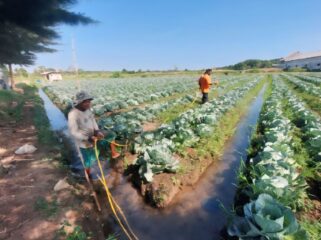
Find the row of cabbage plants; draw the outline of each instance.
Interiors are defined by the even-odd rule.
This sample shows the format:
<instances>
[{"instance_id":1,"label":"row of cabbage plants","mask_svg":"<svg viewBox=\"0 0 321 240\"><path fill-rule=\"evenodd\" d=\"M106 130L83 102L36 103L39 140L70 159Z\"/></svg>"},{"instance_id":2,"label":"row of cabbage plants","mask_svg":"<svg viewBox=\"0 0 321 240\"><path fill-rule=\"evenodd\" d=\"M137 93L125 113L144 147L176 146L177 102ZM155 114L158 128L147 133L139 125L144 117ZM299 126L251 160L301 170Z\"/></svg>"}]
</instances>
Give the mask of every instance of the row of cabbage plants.
<instances>
[{"instance_id":1,"label":"row of cabbage plants","mask_svg":"<svg viewBox=\"0 0 321 240\"><path fill-rule=\"evenodd\" d=\"M316 169L321 170L321 119L319 115L313 112L306 106L304 102L297 97L291 90L286 91L287 107L292 110L293 114L293 121L296 126L303 132L302 139L304 143L313 163L313 167ZM319 171L317 178L321 181L321 174Z\"/></svg>"},{"instance_id":2,"label":"row of cabbage plants","mask_svg":"<svg viewBox=\"0 0 321 240\"><path fill-rule=\"evenodd\" d=\"M139 108L135 108L129 111L123 112L110 116L103 116L99 118L99 123L100 128L106 128L111 130L115 132L119 138L126 139L130 138L134 135L142 132L143 130L142 126L144 123L153 121L159 114L167 110L179 105L184 105L194 103L199 94L198 90L195 95L191 95L187 94L183 96L160 103L153 103ZM217 91L221 91L240 82L245 82L245 79L231 79L231 80L222 84L218 87ZM197 105L191 105L191 108L195 106Z\"/></svg>"},{"instance_id":3,"label":"row of cabbage plants","mask_svg":"<svg viewBox=\"0 0 321 240\"><path fill-rule=\"evenodd\" d=\"M118 137L123 139L127 139L134 135L142 132L143 130L142 125L147 122L152 122L156 118L158 114L167 110L168 109L180 104L185 104L192 103L194 98L190 95L186 95L177 99L173 99L163 103L157 103L146 106L139 108L135 108L129 111L117 114L110 116L104 116L100 117L99 124L100 128L104 129L108 129L114 131Z\"/></svg>"},{"instance_id":4,"label":"row of cabbage plants","mask_svg":"<svg viewBox=\"0 0 321 240\"><path fill-rule=\"evenodd\" d=\"M189 110L179 116L169 124L164 124L154 131L143 133L135 139L134 151L139 154L135 164L139 166L139 173L141 178L149 182L153 181L153 175L164 171L175 172L179 166L179 161L174 157L178 150L187 147L191 147L197 143L201 138L205 138L213 133L214 128L217 124L222 116L238 102L247 92L258 84L262 78L258 77L241 87L231 91L197 108Z\"/></svg>"},{"instance_id":5,"label":"row of cabbage plants","mask_svg":"<svg viewBox=\"0 0 321 240\"><path fill-rule=\"evenodd\" d=\"M280 82L273 80L272 91L270 96L266 101L260 116L260 130L263 137L263 142L255 157L251 158L247 164L247 168L243 169L245 176L240 184L240 193L248 197L250 202L244 205L240 212L235 214L228 228L228 234L243 239L307 239L306 233L300 227L293 212L302 207L306 196L306 189L307 185L304 178L299 173L300 166L294 161L294 153L292 146L291 131L293 126L290 124L290 120L285 117L282 108L283 95L286 88L278 83Z\"/></svg>"},{"instance_id":6,"label":"row of cabbage plants","mask_svg":"<svg viewBox=\"0 0 321 240\"><path fill-rule=\"evenodd\" d=\"M317 85L321 85L321 78L316 76L314 76L303 74L296 74L298 75L294 75L300 78L304 81L312 83Z\"/></svg>"},{"instance_id":7,"label":"row of cabbage plants","mask_svg":"<svg viewBox=\"0 0 321 240\"><path fill-rule=\"evenodd\" d=\"M84 89L94 96L93 105L93 110L95 114L99 116L106 112L111 112L120 109L125 109L131 106L137 106L143 103L151 101L156 101L162 98L174 95L179 93L190 92L198 88L197 79L192 77L174 77L167 78L163 77L161 78L137 78L117 79L95 80L82 80L78 81L74 80L55 82L44 86L45 91L55 103L59 103L60 106L67 108L71 107L73 102L73 98L76 92L80 89ZM241 79L240 77L234 77L224 76L219 79L221 83L237 81Z\"/></svg>"},{"instance_id":8,"label":"row of cabbage plants","mask_svg":"<svg viewBox=\"0 0 321 240\"><path fill-rule=\"evenodd\" d=\"M52 97L54 101L66 106L72 106L73 98L78 89L84 89L90 93L91 95L95 97L93 101L93 110L98 116L105 112L128 108L130 106L136 106L144 102L155 100L173 95L173 94L185 92L197 87L195 79L189 78L160 78L156 79L150 78L143 78L141 79L126 79L94 80L82 80L77 82L73 80L53 83L44 87L46 92Z\"/></svg>"},{"instance_id":9,"label":"row of cabbage plants","mask_svg":"<svg viewBox=\"0 0 321 240\"><path fill-rule=\"evenodd\" d=\"M289 81L298 87L301 91L305 92L314 96L321 96L321 88L312 83L306 82L302 80L297 77L290 75L286 75L282 74L282 76L286 78Z\"/></svg>"}]
</instances>

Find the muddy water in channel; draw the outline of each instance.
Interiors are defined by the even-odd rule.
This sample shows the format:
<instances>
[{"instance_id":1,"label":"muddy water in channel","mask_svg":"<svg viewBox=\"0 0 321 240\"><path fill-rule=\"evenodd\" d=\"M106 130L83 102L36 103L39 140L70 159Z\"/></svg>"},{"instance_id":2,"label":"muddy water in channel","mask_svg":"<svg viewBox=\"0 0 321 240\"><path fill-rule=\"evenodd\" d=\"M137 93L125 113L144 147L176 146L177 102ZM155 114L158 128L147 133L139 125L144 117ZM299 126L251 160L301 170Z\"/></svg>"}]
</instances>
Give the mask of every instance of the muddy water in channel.
<instances>
[{"instance_id":1,"label":"muddy water in channel","mask_svg":"<svg viewBox=\"0 0 321 240\"><path fill-rule=\"evenodd\" d=\"M240 121L233 137L226 146L221 161L214 163L206 172L196 186L185 189L175 198L172 205L164 210L155 209L145 204L139 193L124 178L120 178L120 183L112 189L112 193L116 200L123 210L130 224L138 238L144 240L160 240L164 239L169 240L192 240L220 239L220 233L226 222L226 217L219 204L222 204L229 209L233 202L236 189L235 185L236 181L236 172L239 167L241 159L246 159L246 151L249 146L251 134L258 119L263 102L264 87L250 105L248 111Z\"/></svg>"}]
</instances>

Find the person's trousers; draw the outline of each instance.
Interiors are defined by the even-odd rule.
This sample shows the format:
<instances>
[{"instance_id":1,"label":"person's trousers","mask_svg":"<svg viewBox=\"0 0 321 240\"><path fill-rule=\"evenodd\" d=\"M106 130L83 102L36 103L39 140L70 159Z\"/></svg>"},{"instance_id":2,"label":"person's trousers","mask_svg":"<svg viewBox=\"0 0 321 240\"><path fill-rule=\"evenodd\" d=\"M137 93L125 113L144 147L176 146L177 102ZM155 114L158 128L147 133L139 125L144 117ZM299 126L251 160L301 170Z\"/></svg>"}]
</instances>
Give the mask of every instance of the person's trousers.
<instances>
[{"instance_id":1,"label":"person's trousers","mask_svg":"<svg viewBox=\"0 0 321 240\"><path fill-rule=\"evenodd\" d=\"M96 159L95 151L93 147L89 147L91 148L80 148L80 151L82 155L84 162L85 168L90 168L95 163Z\"/></svg>"},{"instance_id":2,"label":"person's trousers","mask_svg":"<svg viewBox=\"0 0 321 240\"><path fill-rule=\"evenodd\" d=\"M202 100L202 104L206 103L207 101L208 103L208 93L203 92L202 95L203 93Z\"/></svg>"},{"instance_id":3,"label":"person's trousers","mask_svg":"<svg viewBox=\"0 0 321 240\"><path fill-rule=\"evenodd\" d=\"M92 166L96 161L96 156L94 147L91 147L87 148L80 148L80 151L82 155L84 162L85 167L88 168L92 167ZM101 149L105 149L109 148L110 144L109 142L103 141L98 141L97 144L98 156L100 156L101 150Z\"/></svg>"},{"instance_id":4,"label":"person's trousers","mask_svg":"<svg viewBox=\"0 0 321 240\"><path fill-rule=\"evenodd\" d=\"M98 153L99 157L102 151L102 154L105 154L106 149L108 149L110 148L112 155L112 159L116 154L117 156L120 155L116 152L116 148L114 144L115 143L113 143L116 137L116 133L115 133L111 131L106 131L104 140L100 141L97 142ZM85 167L88 168L92 167L96 160L95 149L92 147L88 147L90 148L80 148L80 151L83 157Z\"/></svg>"}]
</instances>

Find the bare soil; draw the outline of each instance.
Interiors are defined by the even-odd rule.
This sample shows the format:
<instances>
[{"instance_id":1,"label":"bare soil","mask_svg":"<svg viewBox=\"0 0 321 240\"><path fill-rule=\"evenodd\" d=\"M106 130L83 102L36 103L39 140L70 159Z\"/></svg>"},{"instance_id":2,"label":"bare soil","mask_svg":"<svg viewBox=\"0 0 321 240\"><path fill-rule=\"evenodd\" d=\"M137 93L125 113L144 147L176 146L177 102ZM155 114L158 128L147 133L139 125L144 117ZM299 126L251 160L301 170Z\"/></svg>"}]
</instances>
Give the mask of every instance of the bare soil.
<instances>
[{"instance_id":1,"label":"bare soil","mask_svg":"<svg viewBox=\"0 0 321 240\"><path fill-rule=\"evenodd\" d=\"M104 235L103 230L100 224L101 220L97 213L91 197L84 186L77 183L70 177L66 178L72 186L70 188L56 192L53 189L56 183L67 176L67 171L59 167L59 163L55 158L59 153L59 149L55 149L50 146L38 145L36 128L33 124L33 103L27 102L23 109L22 121L16 122L15 121L7 122L0 120L0 212L0 239L62 239L65 237L58 233L64 222L68 222L71 225L64 228L66 234L72 232L75 226L82 226L85 232L89 231L93 232L94 239L104 239ZM45 209L36 209L36 204L40 199L44 199L50 203L56 202L57 206L49 216ZM27 143L36 146L37 151L32 154L15 155L14 150Z\"/></svg>"},{"instance_id":2,"label":"bare soil","mask_svg":"<svg viewBox=\"0 0 321 240\"><path fill-rule=\"evenodd\" d=\"M155 121L156 122L148 122L144 123L142 127L144 132L152 131L157 129L160 125L160 123Z\"/></svg>"}]
</instances>

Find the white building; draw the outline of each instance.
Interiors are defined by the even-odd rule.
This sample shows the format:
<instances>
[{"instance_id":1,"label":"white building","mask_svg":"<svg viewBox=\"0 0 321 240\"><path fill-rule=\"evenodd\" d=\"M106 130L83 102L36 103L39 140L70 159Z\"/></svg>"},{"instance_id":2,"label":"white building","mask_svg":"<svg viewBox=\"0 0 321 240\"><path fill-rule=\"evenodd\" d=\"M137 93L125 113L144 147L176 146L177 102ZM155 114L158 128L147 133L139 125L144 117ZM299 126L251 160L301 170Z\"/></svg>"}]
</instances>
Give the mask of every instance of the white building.
<instances>
[{"instance_id":1,"label":"white building","mask_svg":"<svg viewBox=\"0 0 321 240\"><path fill-rule=\"evenodd\" d=\"M321 70L321 51L316 51L318 52L309 52L305 53L297 52L293 53L286 57L285 57L281 60L283 68L285 69L296 68L305 68L311 70Z\"/></svg>"},{"instance_id":2,"label":"white building","mask_svg":"<svg viewBox=\"0 0 321 240\"><path fill-rule=\"evenodd\" d=\"M58 81L62 80L62 76L61 73L53 71L49 72L43 72L42 75L46 76L47 80L52 81Z\"/></svg>"}]
</instances>

